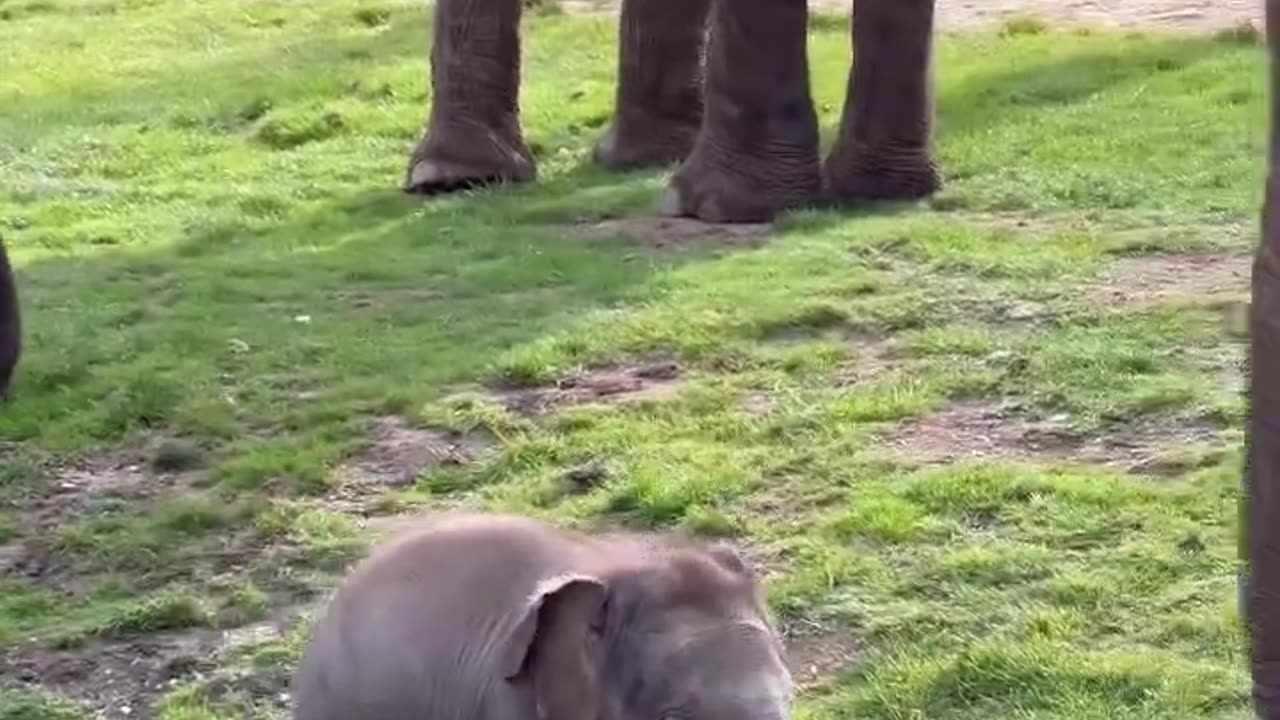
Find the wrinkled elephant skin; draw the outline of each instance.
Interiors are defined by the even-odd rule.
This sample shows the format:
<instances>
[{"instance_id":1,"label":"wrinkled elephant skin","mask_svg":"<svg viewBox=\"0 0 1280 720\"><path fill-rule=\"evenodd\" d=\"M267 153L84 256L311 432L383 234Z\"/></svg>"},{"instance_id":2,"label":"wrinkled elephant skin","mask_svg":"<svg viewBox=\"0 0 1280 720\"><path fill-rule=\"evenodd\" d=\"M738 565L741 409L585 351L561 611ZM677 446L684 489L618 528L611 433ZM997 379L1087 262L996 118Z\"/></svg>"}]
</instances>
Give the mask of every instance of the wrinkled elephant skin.
<instances>
[{"instance_id":1,"label":"wrinkled elephant skin","mask_svg":"<svg viewBox=\"0 0 1280 720\"><path fill-rule=\"evenodd\" d=\"M1280 522L1276 521L1280 514L1280 0L1267 0L1266 23L1270 60L1270 136L1260 242L1252 273L1249 404L1244 485L1241 495L1241 550L1246 566L1241 589L1242 609L1249 628L1253 707L1259 720L1280 720Z\"/></svg>"},{"instance_id":2,"label":"wrinkled elephant skin","mask_svg":"<svg viewBox=\"0 0 1280 720\"><path fill-rule=\"evenodd\" d=\"M431 58L432 109L426 134L413 152L403 187L410 192L430 194L497 182L528 182L536 177L536 164L524 143L519 116L520 56L519 25L523 0L438 0ZM625 0L621 11L616 109L609 127L592 152L596 162L617 170L664 166L686 157L698 134L702 116L702 55L706 18L711 0Z\"/></svg>"},{"instance_id":3,"label":"wrinkled elephant skin","mask_svg":"<svg viewBox=\"0 0 1280 720\"><path fill-rule=\"evenodd\" d=\"M21 317L16 282L4 242L0 238L0 401L8 398L10 384L21 354L22 344Z\"/></svg>"},{"instance_id":4,"label":"wrinkled elephant skin","mask_svg":"<svg viewBox=\"0 0 1280 720\"><path fill-rule=\"evenodd\" d=\"M314 631L293 679L294 717L298 720L399 720L406 717L440 720L645 720L681 717L787 720L794 691L779 638L771 624L753 573L732 549L664 546L643 537L594 537L570 533L528 518L494 515L453 516L409 532L378 548L349 574Z\"/></svg>"},{"instance_id":5,"label":"wrinkled elephant skin","mask_svg":"<svg viewBox=\"0 0 1280 720\"><path fill-rule=\"evenodd\" d=\"M592 154L594 159L605 167L621 170L671 165L682 160L692 148L702 123L703 101L702 55L706 20L712 0L625 0L621 8L619 38L620 47L615 118Z\"/></svg>"},{"instance_id":6,"label":"wrinkled elephant skin","mask_svg":"<svg viewBox=\"0 0 1280 720\"><path fill-rule=\"evenodd\" d=\"M837 140L825 163L824 172L829 190L835 197L848 200L905 200L922 198L937 191L941 184L931 147L933 108L931 66L934 0L861 0L854 5L853 41L856 52Z\"/></svg>"},{"instance_id":7,"label":"wrinkled elephant skin","mask_svg":"<svg viewBox=\"0 0 1280 720\"><path fill-rule=\"evenodd\" d=\"M770 220L778 211L810 202L821 190L817 120L808 86L807 39L807 10L803 0L765 0L749 3L720 0L714 5L707 59L704 121L695 148L676 173L665 209L670 214L690 215L713 222L757 222Z\"/></svg>"},{"instance_id":8,"label":"wrinkled elephant skin","mask_svg":"<svg viewBox=\"0 0 1280 720\"><path fill-rule=\"evenodd\" d=\"M664 212L719 222L766 222L782 211L824 199L846 202L917 199L935 192L941 184L931 148L932 118L931 76L934 0L853 0L855 54L837 139L825 162L819 156L817 119L809 89L806 0L622 0L618 84L614 118L593 151L595 161L614 170L679 165L663 205ZM536 171L521 138L518 114L520 0L439 0L432 58L432 80L435 96L428 133L413 155L405 188L430 193L495 180L531 181Z\"/></svg>"},{"instance_id":9,"label":"wrinkled elephant skin","mask_svg":"<svg viewBox=\"0 0 1280 720\"><path fill-rule=\"evenodd\" d=\"M428 131L413 152L403 186L406 191L430 194L497 182L526 182L536 178L536 164L523 139L519 116L520 49L519 26L523 0L443 0L435 6L435 38L431 54L433 99Z\"/></svg>"}]
</instances>

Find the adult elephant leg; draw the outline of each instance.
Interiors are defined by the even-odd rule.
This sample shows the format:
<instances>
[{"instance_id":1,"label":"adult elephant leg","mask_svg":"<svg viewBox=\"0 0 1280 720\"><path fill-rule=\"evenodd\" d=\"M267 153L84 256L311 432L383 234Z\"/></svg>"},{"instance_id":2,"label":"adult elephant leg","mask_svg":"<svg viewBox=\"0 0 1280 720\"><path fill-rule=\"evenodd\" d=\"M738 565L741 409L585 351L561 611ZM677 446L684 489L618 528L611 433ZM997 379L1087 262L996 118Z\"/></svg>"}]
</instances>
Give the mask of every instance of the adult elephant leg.
<instances>
[{"instance_id":1,"label":"adult elephant leg","mask_svg":"<svg viewBox=\"0 0 1280 720\"><path fill-rule=\"evenodd\" d=\"M496 182L523 182L536 178L536 165L523 140L519 116L520 49L519 26L523 0L437 0L431 63L432 105L427 132L413 151L404 182L405 191L429 194Z\"/></svg>"},{"instance_id":2,"label":"adult elephant leg","mask_svg":"<svg viewBox=\"0 0 1280 720\"><path fill-rule=\"evenodd\" d=\"M707 52L704 120L693 150L674 176L664 207L666 213L691 216L714 222L750 222L771 220L779 211L809 203L821 190L817 123L808 84L806 0L715 0Z\"/></svg>"},{"instance_id":3,"label":"adult elephant leg","mask_svg":"<svg viewBox=\"0 0 1280 720\"><path fill-rule=\"evenodd\" d=\"M1241 542L1247 569L1242 589L1243 611L1249 629L1254 709L1259 720L1280 720L1280 0L1266 1L1266 24L1270 58L1269 79L1271 99L1268 166L1262 214L1262 239L1254 261L1252 277L1250 379L1244 487L1241 496Z\"/></svg>"},{"instance_id":4,"label":"adult elephant leg","mask_svg":"<svg viewBox=\"0 0 1280 720\"><path fill-rule=\"evenodd\" d=\"M20 359L22 347L22 330L20 304L16 282L3 238L0 236L0 402L5 401L9 394L9 386L15 369Z\"/></svg>"},{"instance_id":5,"label":"adult elephant leg","mask_svg":"<svg viewBox=\"0 0 1280 720\"><path fill-rule=\"evenodd\" d=\"M838 137L823 167L830 194L842 200L906 200L928 196L940 188L940 177L931 149L933 113L931 61L933 37L934 0L854 0L852 26L854 57Z\"/></svg>"},{"instance_id":6,"label":"adult elephant leg","mask_svg":"<svg viewBox=\"0 0 1280 720\"><path fill-rule=\"evenodd\" d=\"M666 166L684 159L693 146L701 123L703 82L702 65L706 24L711 0L623 0L619 35L620 47L615 115L610 127L594 150L595 160L608 168L623 169Z\"/></svg>"}]
</instances>

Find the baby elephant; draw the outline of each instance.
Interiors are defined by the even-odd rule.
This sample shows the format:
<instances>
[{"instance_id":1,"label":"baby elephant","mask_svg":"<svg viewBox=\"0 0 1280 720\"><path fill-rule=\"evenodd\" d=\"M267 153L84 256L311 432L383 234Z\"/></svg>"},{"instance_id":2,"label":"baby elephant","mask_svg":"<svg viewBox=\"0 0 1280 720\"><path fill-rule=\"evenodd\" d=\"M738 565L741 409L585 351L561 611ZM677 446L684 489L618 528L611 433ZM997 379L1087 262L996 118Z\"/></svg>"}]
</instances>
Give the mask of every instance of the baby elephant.
<instances>
[{"instance_id":1,"label":"baby elephant","mask_svg":"<svg viewBox=\"0 0 1280 720\"><path fill-rule=\"evenodd\" d=\"M699 550L634 538L590 537L567 532L531 519L499 515L458 516L406 534L380 548L351 572L316 628L293 680L296 720L690 720L788 720L794 685L753 575L736 553L724 547Z\"/></svg>"}]
</instances>

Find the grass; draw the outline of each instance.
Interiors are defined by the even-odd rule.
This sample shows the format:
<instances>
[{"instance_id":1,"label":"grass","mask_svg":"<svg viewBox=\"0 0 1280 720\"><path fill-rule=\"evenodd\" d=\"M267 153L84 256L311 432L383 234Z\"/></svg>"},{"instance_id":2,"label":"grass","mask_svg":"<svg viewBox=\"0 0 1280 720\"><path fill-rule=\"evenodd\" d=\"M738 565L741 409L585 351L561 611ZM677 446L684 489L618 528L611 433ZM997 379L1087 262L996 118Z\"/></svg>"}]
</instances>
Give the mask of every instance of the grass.
<instances>
[{"instance_id":1,"label":"grass","mask_svg":"<svg viewBox=\"0 0 1280 720\"><path fill-rule=\"evenodd\" d=\"M541 168L539 183L421 202L394 190L426 110L427 15L416 2L50 0L0 3L0 225L18 268L30 336L13 403L0 415L0 544L24 559L0 581L0 642L14 658L58 651L94 663L112 648L248 625L305 608L371 540L361 516L445 505L512 509L576 524L679 528L744 543L771 567L769 593L783 624L858 637L859 656L803 696L802 718L1076 719L1247 718L1247 677L1234 598L1241 398L1224 376L1243 351L1215 303L1191 296L1173 307L1101 304L1083 290L1119 258L1244 251L1252 243L1264 163L1264 55L1238 31L1211 39L1060 31L1026 17L989 33L944 36L939 48L939 147L948 189L922 206L787 215L758 248L702 241L661 249L588 227L596 219L642 222L656 208L663 175L602 173L586 160L611 106L616 36L608 20L538 11L527 20L524 121ZM947 464L893 452L882 436L961 401L1006 409L1010 423L1050 422L1081 443L1129 440L1145 427L1183 452L1159 478L1048 452ZM166 720L275 716L306 622L282 636L208 651L216 668L147 702ZM368 444L376 418L391 416L487 439L479 460L425 469L413 486L387 489L352 480L344 466ZM633 364L657 356L677 360L682 374L666 394L559 408L535 419L507 409L487 386L520 393L591 366ZM812 23L813 88L825 129L837 123L849 48L842 23ZM72 681L37 691L6 669L0 718L88 717L56 697L87 695ZM586 487L565 479L593 467Z\"/></svg>"}]
</instances>

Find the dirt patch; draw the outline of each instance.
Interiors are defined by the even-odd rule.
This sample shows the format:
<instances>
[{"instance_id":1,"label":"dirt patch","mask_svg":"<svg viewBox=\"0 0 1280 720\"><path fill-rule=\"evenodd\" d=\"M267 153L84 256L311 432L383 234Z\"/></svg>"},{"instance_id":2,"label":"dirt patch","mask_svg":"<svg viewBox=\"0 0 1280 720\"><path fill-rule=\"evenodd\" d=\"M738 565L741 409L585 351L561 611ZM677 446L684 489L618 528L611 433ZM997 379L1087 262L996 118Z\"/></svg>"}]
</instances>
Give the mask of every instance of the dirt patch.
<instances>
[{"instance_id":1,"label":"dirt patch","mask_svg":"<svg viewBox=\"0 0 1280 720\"><path fill-rule=\"evenodd\" d=\"M32 529L43 529L56 524L62 519L78 513L94 500L105 498L146 499L180 488L191 487L198 479L198 474L191 470L168 471L157 468L155 461L157 456L154 447L137 450L82 456L62 465L53 467L48 473L50 480L43 491L24 510L24 518Z\"/></svg>"},{"instance_id":2,"label":"dirt patch","mask_svg":"<svg viewBox=\"0 0 1280 720\"><path fill-rule=\"evenodd\" d=\"M495 391L496 400L510 411L527 416L541 415L560 407L596 403L622 403L665 399L673 396L680 390L682 369L679 364L672 361L658 361L641 365L589 370L561 379L552 387L544 387Z\"/></svg>"},{"instance_id":3,"label":"dirt patch","mask_svg":"<svg viewBox=\"0 0 1280 720\"><path fill-rule=\"evenodd\" d=\"M874 338L857 341L855 358L841 366L835 375L835 386L841 388L871 383L891 371L899 369L909 369L919 362L907 356L899 346L891 339Z\"/></svg>"},{"instance_id":4,"label":"dirt patch","mask_svg":"<svg viewBox=\"0 0 1280 720\"><path fill-rule=\"evenodd\" d=\"M937 24L943 29L963 29L994 25L1019 16L1033 16L1055 25L1214 31L1250 22L1261 28L1263 21L1263 3L1253 0L937 0ZM561 5L568 12L583 13L616 12L620 0L562 0ZM809 0L810 11L849 13L851 0Z\"/></svg>"},{"instance_id":5,"label":"dirt patch","mask_svg":"<svg viewBox=\"0 0 1280 720\"><path fill-rule=\"evenodd\" d=\"M153 718L152 705L172 684L197 672L211 669L207 652L213 645L210 635L175 634L106 645L80 651L62 651L29 650L7 653L0 665L0 677L54 691L91 709L96 718Z\"/></svg>"},{"instance_id":6,"label":"dirt patch","mask_svg":"<svg viewBox=\"0 0 1280 720\"><path fill-rule=\"evenodd\" d=\"M1246 302L1250 291L1251 256L1244 253L1199 253L1147 255L1122 259L1113 263L1100 280L1088 290L1088 297L1099 305L1144 308L1165 305L1220 305Z\"/></svg>"},{"instance_id":7,"label":"dirt patch","mask_svg":"<svg viewBox=\"0 0 1280 720\"><path fill-rule=\"evenodd\" d=\"M160 462L164 443L158 443L141 449L85 456L54 469L46 498L52 506L82 503L96 497L111 497L135 499L149 498L194 484L199 478L197 471L186 469L169 469Z\"/></svg>"},{"instance_id":8,"label":"dirt patch","mask_svg":"<svg viewBox=\"0 0 1280 720\"><path fill-rule=\"evenodd\" d=\"M319 603L284 609L271 620L227 631L199 630L158 634L70 650L55 651L32 647L7 651L0 659L0 682L52 691L83 705L95 718L115 720L155 718L154 704L178 683L196 680L215 693L232 689L244 696L282 701L289 679L280 673L255 672L250 675L227 667L229 656L250 646L281 640L298 623L304 621L320 607Z\"/></svg>"},{"instance_id":9,"label":"dirt patch","mask_svg":"<svg viewBox=\"0 0 1280 720\"><path fill-rule=\"evenodd\" d=\"M889 441L894 454L918 463L932 464L985 459L1031 462L1066 462L1095 464L1141 474L1173 474L1186 468L1172 461L1166 451L1184 449L1191 444L1213 442L1220 437L1217 429L1179 419L1153 420L1131 424L1122 431L1102 437L1081 437L1070 432L1060 419L1030 421L1009 410L987 403L962 403L913 422L903 424Z\"/></svg>"},{"instance_id":10,"label":"dirt patch","mask_svg":"<svg viewBox=\"0 0 1280 720\"><path fill-rule=\"evenodd\" d=\"M24 502L20 512L21 519L17 540L0 547L0 571L18 573L48 584L58 584L67 578L54 560L49 542L58 527L74 518L81 517L98 503L126 500L132 503L150 500L161 495L194 488L201 475L193 470L167 471L157 469L155 447L134 450L82 456L43 471L47 481L39 483L35 495Z\"/></svg>"},{"instance_id":11,"label":"dirt patch","mask_svg":"<svg viewBox=\"0 0 1280 720\"><path fill-rule=\"evenodd\" d=\"M111 494L132 494L145 488L148 478L143 465L138 458L108 457L87 458L73 466L62 469L58 474L55 485L55 492L64 495L81 495L94 493Z\"/></svg>"},{"instance_id":12,"label":"dirt patch","mask_svg":"<svg viewBox=\"0 0 1280 720\"><path fill-rule=\"evenodd\" d=\"M338 474L340 481L322 500L326 510L352 515L376 525L379 516L390 510L378 507L388 489L411 486L428 471L450 467L459 467L482 461L497 449L497 439L480 427L467 432L458 432L437 428L421 428L412 426L401 418L390 416L376 419L370 439L363 450L340 468Z\"/></svg>"},{"instance_id":13,"label":"dirt patch","mask_svg":"<svg viewBox=\"0 0 1280 720\"><path fill-rule=\"evenodd\" d=\"M783 641L786 649L788 665L799 690L803 692L824 685L855 666L861 656L862 644L860 637L850 628L831 628L809 621L798 620L784 624L782 629Z\"/></svg>"},{"instance_id":14,"label":"dirt patch","mask_svg":"<svg viewBox=\"0 0 1280 720\"><path fill-rule=\"evenodd\" d=\"M399 417L383 417L376 421L371 439L365 451L346 467L347 471L366 483L393 487L413 484L422 473L433 468L470 464L481 458L492 450L495 443L492 437L481 431L462 433L412 427Z\"/></svg>"},{"instance_id":15,"label":"dirt patch","mask_svg":"<svg viewBox=\"0 0 1280 720\"><path fill-rule=\"evenodd\" d=\"M656 216L637 216L597 222L579 229L594 237L624 237L634 242L650 247L662 249L677 249L685 247L758 247L763 245L772 228L771 224L712 224L689 218L675 218Z\"/></svg>"}]
</instances>

